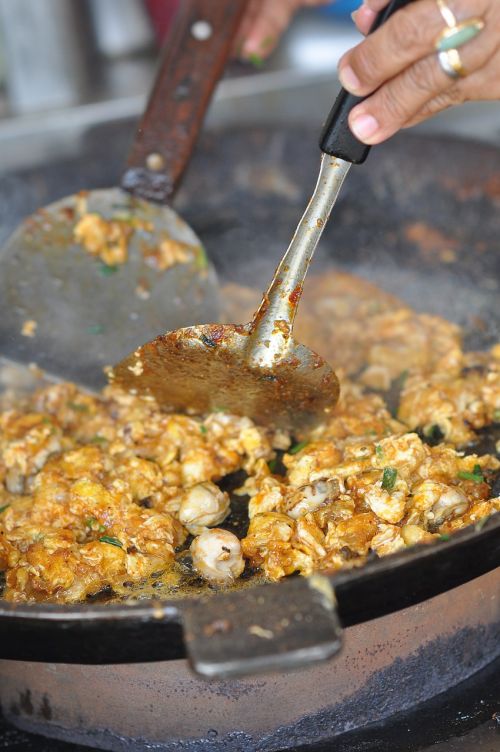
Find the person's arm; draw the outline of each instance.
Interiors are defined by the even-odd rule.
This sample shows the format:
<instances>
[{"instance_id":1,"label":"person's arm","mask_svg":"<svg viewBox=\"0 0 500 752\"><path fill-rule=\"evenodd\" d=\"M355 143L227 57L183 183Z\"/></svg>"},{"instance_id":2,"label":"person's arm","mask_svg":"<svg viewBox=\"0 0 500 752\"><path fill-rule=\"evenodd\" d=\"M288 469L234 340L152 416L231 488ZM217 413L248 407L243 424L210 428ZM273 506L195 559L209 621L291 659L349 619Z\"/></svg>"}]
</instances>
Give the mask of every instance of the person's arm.
<instances>
[{"instance_id":1,"label":"person's arm","mask_svg":"<svg viewBox=\"0 0 500 752\"><path fill-rule=\"evenodd\" d=\"M500 100L500 0L446 0L446 6L460 23L479 18L484 22L484 28L463 45L456 36L459 59L466 75L453 79L441 66L435 44L448 26L436 0L415 0L407 6L393 15L383 26L343 56L339 64L339 76L344 87L355 95L370 96L350 113L349 123L356 136L366 144L376 144L385 140L400 129L416 124L451 106L472 100ZM377 13L388 4L388 0L366 0L353 17L360 31L365 34L369 31ZM456 57L450 57L451 63L456 63Z\"/></svg>"}]
</instances>

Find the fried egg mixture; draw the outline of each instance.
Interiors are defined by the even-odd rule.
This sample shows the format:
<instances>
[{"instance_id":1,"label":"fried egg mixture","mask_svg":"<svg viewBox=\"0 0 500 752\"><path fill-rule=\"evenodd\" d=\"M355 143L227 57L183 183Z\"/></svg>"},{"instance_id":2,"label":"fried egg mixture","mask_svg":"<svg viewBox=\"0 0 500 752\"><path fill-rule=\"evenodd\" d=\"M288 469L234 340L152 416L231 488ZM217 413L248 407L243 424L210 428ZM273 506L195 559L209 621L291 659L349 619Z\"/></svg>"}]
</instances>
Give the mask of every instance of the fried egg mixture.
<instances>
[{"instance_id":1,"label":"fried egg mixture","mask_svg":"<svg viewBox=\"0 0 500 752\"><path fill-rule=\"evenodd\" d=\"M369 557L384 556L416 544L447 540L456 531L469 525L480 527L490 515L500 510L500 498L492 498L492 487L500 468L496 454L473 454L480 430L500 422L500 343L487 352L463 352L460 328L438 317L416 313L400 301L355 277L337 273L310 280L296 335L335 365L342 387L340 402L330 420L310 435L294 437L254 424L250 419L220 412L201 417L162 412L150 401L107 387L100 396L91 396L66 383L46 386L23 398L4 392L0 406L0 571L4 575L3 597L11 601L78 602L103 593L143 597L149 586L160 583L163 595L172 595L185 575L218 587L245 581L248 574L274 581L294 573L329 572L362 565ZM255 292L228 286L229 320L246 320L242 306L255 307ZM236 508L244 511L248 529L236 535L231 520ZM237 477L239 486L229 496L227 481Z\"/></svg>"}]
</instances>

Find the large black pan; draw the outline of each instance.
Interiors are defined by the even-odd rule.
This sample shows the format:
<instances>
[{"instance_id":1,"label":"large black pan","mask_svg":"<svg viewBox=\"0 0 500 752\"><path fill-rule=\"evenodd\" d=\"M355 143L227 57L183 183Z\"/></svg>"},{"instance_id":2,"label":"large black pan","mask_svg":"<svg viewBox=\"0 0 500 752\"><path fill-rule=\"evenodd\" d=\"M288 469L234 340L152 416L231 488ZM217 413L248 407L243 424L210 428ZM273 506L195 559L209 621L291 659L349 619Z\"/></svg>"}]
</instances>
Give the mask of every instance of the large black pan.
<instances>
[{"instance_id":1,"label":"large black pan","mask_svg":"<svg viewBox=\"0 0 500 752\"><path fill-rule=\"evenodd\" d=\"M167 660L185 656L185 645L195 666L208 674L221 675L257 669L262 661L279 668L324 658L337 650L339 629L412 605L465 583L500 566L500 517L491 518L481 530L467 529L446 542L405 552L329 578L339 605L335 608L323 583L311 588L301 577L272 586L213 597L200 607L189 600L142 602L132 605L84 605L80 606L18 605L0 602L0 658L51 662L104 663ZM500 312L498 304L500 225L500 151L470 142L402 135L376 150L365 167L353 169L341 202L337 205L313 271L332 263L373 280L421 310L440 314L465 326L468 346L484 347L500 335ZM204 240L222 278L261 286L261 280L270 276L313 184L317 160L314 128L261 128L209 135L202 141L176 205ZM108 185L114 180L125 144L121 129L100 134L89 147L93 157L50 167L41 177L33 172L4 179L0 187L1 232L6 234L23 214L83 184ZM407 227L418 221L446 236L457 260L450 262L450 255L416 247L408 240ZM314 613L299 629L275 628L287 616L293 621ZM270 638L248 637L248 627L258 624ZM106 143L106 159L95 158L97 143Z\"/></svg>"}]
</instances>

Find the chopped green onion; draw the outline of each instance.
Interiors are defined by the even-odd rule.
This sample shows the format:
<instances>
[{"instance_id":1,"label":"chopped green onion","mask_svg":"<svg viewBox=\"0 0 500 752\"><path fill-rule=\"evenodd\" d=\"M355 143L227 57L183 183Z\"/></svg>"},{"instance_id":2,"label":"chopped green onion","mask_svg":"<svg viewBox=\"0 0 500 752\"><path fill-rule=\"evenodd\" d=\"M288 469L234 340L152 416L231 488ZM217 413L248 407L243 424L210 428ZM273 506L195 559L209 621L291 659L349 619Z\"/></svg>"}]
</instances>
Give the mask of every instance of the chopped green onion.
<instances>
[{"instance_id":1,"label":"chopped green onion","mask_svg":"<svg viewBox=\"0 0 500 752\"><path fill-rule=\"evenodd\" d=\"M269 460L267 464L271 473L274 473L276 469L277 463L277 458L276 458Z\"/></svg>"},{"instance_id":2,"label":"chopped green onion","mask_svg":"<svg viewBox=\"0 0 500 752\"><path fill-rule=\"evenodd\" d=\"M100 542L115 546L123 549L123 545L117 538L109 536L103 536L99 538Z\"/></svg>"},{"instance_id":3,"label":"chopped green onion","mask_svg":"<svg viewBox=\"0 0 500 752\"><path fill-rule=\"evenodd\" d=\"M445 533L439 536L439 540L444 541L444 542L449 541L451 536L449 534Z\"/></svg>"},{"instance_id":4,"label":"chopped green onion","mask_svg":"<svg viewBox=\"0 0 500 752\"><path fill-rule=\"evenodd\" d=\"M7 508L11 506L11 504L9 503L6 504L0 507L0 513L4 512Z\"/></svg>"},{"instance_id":5,"label":"chopped green onion","mask_svg":"<svg viewBox=\"0 0 500 752\"><path fill-rule=\"evenodd\" d=\"M208 257L205 248L200 244L196 250L195 264L197 269L201 271L207 268L209 264Z\"/></svg>"},{"instance_id":6,"label":"chopped green onion","mask_svg":"<svg viewBox=\"0 0 500 752\"><path fill-rule=\"evenodd\" d=\"M298 453L308 445L309 443L308 441L304 441L295 445L288 450L288 453L293 455Z\"/></svg>"},{"instance_id":7,"label":"chopped green onion","mask_svg":"<svg viewBox=\"0 0 500 752\"><path fill-rule=\"evenodd\" d=\"M201 424L200 425L200 432L205 435L206 435L208 431L205 425Z\"/></svg>"},{"instance_id":8,"label":"chopped green onion","mask_svg":"<svg viewBox=\"0 0 500 752\"><path fill-rule=\"evenodd\" d=\"M80 412L85 413L89 411L89 409L88 405L79 403L71 402L72 401L68 402L67 401L67 406L73 410Z\"/></svg>"},{"instance_id":9,"label":"chopped green onion","mask_svg":"<svg viewBox=\"0 0 500 752\"><path fill-rule=\"evenodd\" d=\"M378 457L382 458L384 456L384 452L383 448L379 445L376 445L375 450L376 453Z\"/></svg>"},{"instance_id":10,"label":"chopped green onion","mask_svg":"<svg viewBox=\"0 0 500 752\"><path fill-rule=\"evenodd\" d=\"M92 325L87 327L87 331L89 334L98 335L103 333L104 331L104 327L99 324L95 324L97 325Z\"/></svg>"},{"instance_id":11,"label":"chopped green onion","mask_svg":"<svg viewBox=\"0 0 500 752\"><path fill-rule=\"evenodd\" d=\"M98 434L96 434L89 439L90 443L100 444L108 442L107 438Z\"/></svg>"},{"instance_id":12,"label":"chopped green onion","mask_svg":"<svg viewBox=\"0 0 500 752\"><path fill-rule=\"evenodd\" d=\"M396 469L391 467L385 467L383 473L381 488L385 490L390 491L394 488L398 474Z\"/></svg>"},{"instance_id":13,"label":"chopped green onion","mask_svg":"<svg viewBox=\"0 0 500 752\"><path fill-rule=\"evenodd\" d=\"M98 270L99 274L104 277L108 277L112 275L114 273L118 271L118 267L117 266L109 265L103 263L99 265Z\"/></svg>"},{"instance_id":14,"label":"chopped green onion","mask_svg":"<svg viewBox=\"0 0 500 752\"><path fill-rule=\"evenodd\" d=\"M484 482L484 478L480 464L475 464L472 472L462 471L458 472L457 477L464 480L468 480L472 481L476 483L480 483Z\"/></svg>"},{"instance_id":15,"label":"chopped green onion","mask_svg":"<svg viewBox=\"0 0 500 752\"><path fill-rule=\"evenodd\" d=\"M115 214L111 217L111 221L119 221L123 222L128 223L132 222L134 220L134 216L132 214L123 212L119 212Z\"/></svg>"},{"instance_id":16,"label":"chopped green onion","mask_svg":"<svg viewBox=\"0 0 500 752\"><path fill-rule=\"evenodd\" d=\"M252 53L248 55L248 61L253 65L258 68L261 68L264 64L264 59L259 55L255 53Z\"/></svg>"},{"instance_id":17,"label":"chopped green onion","mask_svg":"<svg viewBox=\"0 0 500 752\"><path fill-rule=\"evenodd\" d=\"M125 210L126 212L130 211L131 207L129 203L114 203L110 205L112 209L121 211Z\"/></svg>"},{"instance_id":18,"label":"chopped green onion","mask_svg":"<svg viewBox=\"0 0 500 752\"><path fill-rule=\"evenodd\" d=\"M93 524L94 524L97 522L96 518L92 517L91 517L87 519L85 523L87 527L91 528Z\"/></svg>"}]
</instances>

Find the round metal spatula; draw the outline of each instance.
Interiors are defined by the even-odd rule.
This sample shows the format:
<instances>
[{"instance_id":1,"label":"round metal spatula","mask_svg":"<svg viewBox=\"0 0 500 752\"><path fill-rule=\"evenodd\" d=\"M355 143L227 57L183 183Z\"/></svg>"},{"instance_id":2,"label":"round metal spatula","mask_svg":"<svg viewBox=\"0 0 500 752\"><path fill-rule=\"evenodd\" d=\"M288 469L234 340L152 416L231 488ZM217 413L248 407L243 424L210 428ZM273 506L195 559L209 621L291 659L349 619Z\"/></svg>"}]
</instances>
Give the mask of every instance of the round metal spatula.
<instances>
[{"instance_id":1,"label":"round metal spatula","mask_svg":"<svg viewBox=\"0 0 500 752\"><path fill-rule=\"evenodd\" d=\"M73 380L94 389L106 383L102 368L124 357L129 351L160 332L201 321L214 321L219 317L218 290L215 271L206 258L199 239L182 218L164 204L171 197L187 165L210 98L232 48L233 40L247 0L183 0L164 50L156 80L134 142L120 188L93 190L65 198L36 212L20 226L0 252L0 355L17 362L34 363L57 377ZM100 262L75 241L74 229L80 219L90 212L118 223L127 233L128 261L122 265ZM181 261L162 270L158 263L160 243L171 244L181 251Z\"/></svg>"},{"instance_id":2,"label":"round metal spatula","mask_svg":"<svg viewBox=\"0 0 500 752\"><path fill-rule=\"evenodd\" d=\"M353 137L348 125L348 114L360 100L342 91L334 104L321 138L320 146L323 154L319 176L315 191L259 308L250 325L203 325L172 331L137 349L110 372L110 380L134 393L153 396L160 405L201 413L218 409L250 417L260 424L277 426L297 433L324 422L338 401L339 385L335 373L321 357L293 339L292 328L305 277L312 257L351 164L364 162L370 149ZM409 1L394 0L377 20L373 30Z\"/></svg>"}]
</instances>

